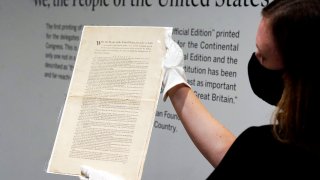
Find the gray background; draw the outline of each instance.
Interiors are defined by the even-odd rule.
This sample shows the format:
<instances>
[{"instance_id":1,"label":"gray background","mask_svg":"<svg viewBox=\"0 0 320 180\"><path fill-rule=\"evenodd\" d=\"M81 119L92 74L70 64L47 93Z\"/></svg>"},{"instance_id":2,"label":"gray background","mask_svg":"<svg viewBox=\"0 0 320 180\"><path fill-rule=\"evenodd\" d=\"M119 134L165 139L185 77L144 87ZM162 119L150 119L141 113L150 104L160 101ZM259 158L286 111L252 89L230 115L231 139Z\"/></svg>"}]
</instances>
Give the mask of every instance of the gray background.
<instances>
[{"instance_id":1,"label":"gray background","mask_svg":"<svg viewBox=\"0 0 320 180\"><path fill-rule=\"evenodd\" d=\"M46 23L82 25L132 25L155 26L166 26L182 28L190 28L240 30L240 38L232 41L240 44L240 50L229 54L238 58L239 63L229 67L237 72L237 78L231 80L237 84L236 94L238 98L236 104L229 104L210 101L203 101L213 115L219 119L228 128L237 135L249 126L269 123L273 108L260 100L251 91L247 76L247 64L252 52L255 51L255 35L260 16L261 6L253 7L230 7L226 5L222 7L216 7L214 3L222 0L210 1L210 7L162 7L158 5L159 1L149 1L153 5L149 7L132 7L129 0L125 7L116 7L112 5L105 7L97 7L94 12L90 7L71 6L65 7L53 7L52 0L47 0L51 7L37 7L34 0L0 0L0 123L0 179L18 180L23 179L29 180L77 179L76 177L48 174L46 170L59 122L59 115L63 106L69 83L68 80L51 79L44 77L44 72L49 71L44 67L46 51L45 46L47 41L46 36ZM177 133L155 128L153 130L142 179L147 180L184 180L205 179L214 168L206 161L192 143L181 125L180 121L156 117L156 120L165 124L169 123L177 127ZM211 37L194 37L173 35L174 40L190 41L204 40L209 42ZM213 68L228 68L227 65L212 64L186 61L186 65L197 66L209 66ZM158 111L166 111L174 112L169 101L165 102L159 100ZM227 54L229 52L213 52L209 50L191 50L183 47L185 52L197 52L214 55ZM207 75L187 74L188 79L210 79ZM194 90L212 93L211 90L194 86ZM225 81L224 77L211 77L212 80ZM72 4L73 0L68 0L68 4ZM265 0L256 0L257 4ZM81 35L79 31L74 35ZM106 2L112 4L111 0Z\"/></svg>"}]
</instances>

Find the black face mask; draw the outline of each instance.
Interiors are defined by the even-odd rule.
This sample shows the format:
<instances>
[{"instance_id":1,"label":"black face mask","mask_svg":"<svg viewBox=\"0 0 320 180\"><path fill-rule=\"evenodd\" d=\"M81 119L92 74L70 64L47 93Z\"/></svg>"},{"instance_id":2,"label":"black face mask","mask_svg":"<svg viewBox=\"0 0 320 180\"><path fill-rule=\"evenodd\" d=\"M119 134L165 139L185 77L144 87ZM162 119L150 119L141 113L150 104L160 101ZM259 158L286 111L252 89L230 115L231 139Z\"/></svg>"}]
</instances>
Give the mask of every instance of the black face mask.
<instances>
[{"instance_id":1,"label":"black face mask","mask_svg":"<svg viewBox=\"0 0 320 180\"><path fill-rule=\"evenodd\" d=\"M276 105L279 101L282 95L282 94L284 87L282 76L284 71L280 70L270 70L262 66L258 60L255 54L256 53L253 53L250 60L249 59L248 68L248 74L251 87L254 93L263 100L268 103L272 105Z\"/></svg>"}]
</instances>

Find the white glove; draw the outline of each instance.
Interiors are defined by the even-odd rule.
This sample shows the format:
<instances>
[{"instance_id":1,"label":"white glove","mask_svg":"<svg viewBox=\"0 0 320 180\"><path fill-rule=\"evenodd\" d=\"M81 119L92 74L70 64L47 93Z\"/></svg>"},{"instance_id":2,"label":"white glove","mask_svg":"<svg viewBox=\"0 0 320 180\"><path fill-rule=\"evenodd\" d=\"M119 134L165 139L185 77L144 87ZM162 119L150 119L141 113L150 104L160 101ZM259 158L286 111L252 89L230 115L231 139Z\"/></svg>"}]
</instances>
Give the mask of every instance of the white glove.
<instances>
[{"instance_id":1,"label":"white glove","mask_svg":"<svg viewBox=\"0 0 320 180\"><path fill-rule=\"evenodd\" d=\"M166 38L165 44L167 49L167 51L165 56L164 65L164 75L162 83L163 93L163 99L165 102L168 96L167 93L170 89L179 84L184 84L190 87L191 89L191 87L187 82L187 80L184 69L184 61L183 52L179 45L172 39L171 35Z\"/></svg>"},{"instance_id":2,"label":"white glove","mask_svg":"<svg viewBox=\"0 0 320 180\"><path fill-rule=\"evenodd\" d=\"M125 179L119 176L115 175L114 175L108 172L95 169L88 166L81 166L81 176L79 176L79 179L82 180L123 180Z\"/></svg>"}]
</instances>

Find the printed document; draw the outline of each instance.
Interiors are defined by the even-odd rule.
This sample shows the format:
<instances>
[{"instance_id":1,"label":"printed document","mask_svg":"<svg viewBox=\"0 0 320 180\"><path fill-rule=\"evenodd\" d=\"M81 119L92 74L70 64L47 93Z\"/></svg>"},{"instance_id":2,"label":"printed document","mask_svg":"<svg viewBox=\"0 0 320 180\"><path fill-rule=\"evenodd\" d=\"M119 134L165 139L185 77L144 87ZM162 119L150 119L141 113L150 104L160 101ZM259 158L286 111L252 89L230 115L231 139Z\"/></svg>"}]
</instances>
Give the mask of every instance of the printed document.
<instances>
[{"instance_id":1,"label":"printed document","mask_svg":"<svg viewBox=\"0 0 320 180\"><path fill-rule=\"evenodd\" d=\"M80 175L80 165L86 165L99 170L104 170L123 177L127 180L137 180L141 179L144 164L147 152L161 88L163 70L162 66L166 51L165 44L165 38L172 35L172 27L118 26L84 26L74 68L60 122L49 163L47 172L51 173L75 176Z\"/></svg>"}]
</instances>

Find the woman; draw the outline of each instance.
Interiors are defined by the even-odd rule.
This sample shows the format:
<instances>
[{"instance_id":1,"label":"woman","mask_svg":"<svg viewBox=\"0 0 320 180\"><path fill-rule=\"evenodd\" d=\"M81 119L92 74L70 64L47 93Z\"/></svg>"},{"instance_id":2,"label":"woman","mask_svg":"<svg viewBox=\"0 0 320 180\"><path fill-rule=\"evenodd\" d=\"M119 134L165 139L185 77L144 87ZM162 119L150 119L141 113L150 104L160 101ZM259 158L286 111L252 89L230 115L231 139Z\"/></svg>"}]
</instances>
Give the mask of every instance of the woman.
<instances>
[{"instance_id":1,"label":"woman","mask_svg":"<svg viewBox=\"0 0 320 180\"><path fill-rule=\"evenodd\" d=\"M320 0L275 0L262 10L262 18L257 32L256 41L257 50L252 56L248 65L249 78L253 91L266 102L277 105L274 115L274 125L266 125L258 127L250 127L236 138L215 119L210 114L191 90L186 82L182 66L182 52L176 44L172 41L168 43L169 50L167 59L171 61L170 65L165 65L166 73L164 81L165 91L165 100L168 95L172 103L190 137L201 152L215 169L208 179L225 179L229 177L246 178L298 177L319 179L320 175L317 171L320 167L319 163L320 157L320 140L318 110L320 99L320 94L316 89L319 78L317 65L319 58L318 52L320 39Z\"/></svg>"}]
</instances>

